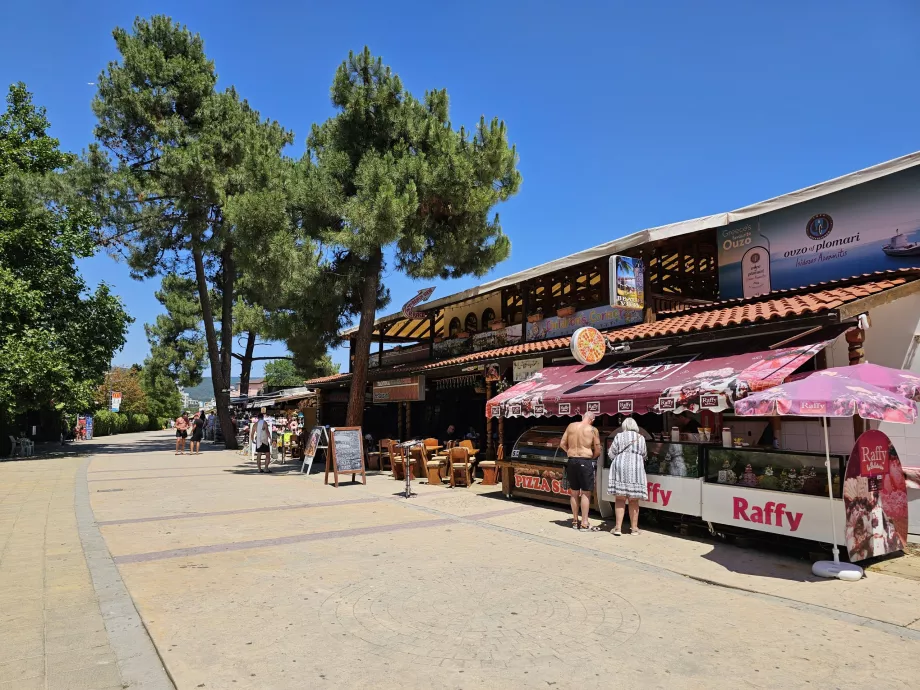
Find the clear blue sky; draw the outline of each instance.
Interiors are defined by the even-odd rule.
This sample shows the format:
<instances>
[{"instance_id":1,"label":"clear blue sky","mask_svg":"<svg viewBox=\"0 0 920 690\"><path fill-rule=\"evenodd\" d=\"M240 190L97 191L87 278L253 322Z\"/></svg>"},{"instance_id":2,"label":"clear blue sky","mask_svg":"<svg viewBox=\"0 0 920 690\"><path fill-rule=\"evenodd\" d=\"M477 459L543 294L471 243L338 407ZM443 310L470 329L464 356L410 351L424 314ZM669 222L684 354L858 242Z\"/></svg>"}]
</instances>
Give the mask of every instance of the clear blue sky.
<instances>
[{"instance_id":1,"label":"clear blue sky","mask_svg":"<svg viewBox=\"0 0 920 690\"><path fill-rule=\"evenodd\" d=\"M513 253L485 281L648 227L739 207L920 149L920 43L920 5L914 1L842 2L777 1L769 3L707 2L349 2L50 2L6 4L4 40L0 46L0 78L5 83L24 80L48 111L54 133L68 150L79 151L91 140L94 119L89 107L98 73L116 56L111 29L130 25L136 14L166 13L201 34L224 87L233 84L258 110L297 132L293 155L300 155L310 124L331 116L328 91L335 68L349 53L368 45L400 74L407 88L419 95L427 88L448 88L454 126L475 124L481 114L503 118L518 149L524 182L518 196L498 209ZM116 363L140 362L148 351L142 325L156 316L155 281L132 282L124 266L102 255L80 264L88 282L109 281L137 321ZM423 286L391 273L385 279L393 294L390 312ZM480 281L472 278L438 284L437 296L464 289ZM261 354L281 354L284 348L267 349Z\"/></svg>"}]
</instances>

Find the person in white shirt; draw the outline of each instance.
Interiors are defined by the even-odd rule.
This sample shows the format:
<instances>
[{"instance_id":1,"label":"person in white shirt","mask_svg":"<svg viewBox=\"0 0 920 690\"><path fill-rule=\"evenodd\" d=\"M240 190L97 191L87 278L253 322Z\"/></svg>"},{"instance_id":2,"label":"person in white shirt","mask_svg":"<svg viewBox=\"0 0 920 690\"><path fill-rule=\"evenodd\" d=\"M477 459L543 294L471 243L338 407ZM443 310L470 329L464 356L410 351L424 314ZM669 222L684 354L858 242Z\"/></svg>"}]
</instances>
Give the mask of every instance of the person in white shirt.
<instances>
[{"instance_id":1,"label":"person in white shirt","mask_svg":"<svg viewBox=\"0 0 920 690\"><path fill-rule=\"evenodd\" d=\"M250 442L255 445L255 455L259 473L265 472L270 473L269 467L271 459L271 427L264 414L260 412L258 416L257 422L250 427ZM265 457L265 469L262 468L262 460L263 454Z\"/></svg>"}]
</instances>

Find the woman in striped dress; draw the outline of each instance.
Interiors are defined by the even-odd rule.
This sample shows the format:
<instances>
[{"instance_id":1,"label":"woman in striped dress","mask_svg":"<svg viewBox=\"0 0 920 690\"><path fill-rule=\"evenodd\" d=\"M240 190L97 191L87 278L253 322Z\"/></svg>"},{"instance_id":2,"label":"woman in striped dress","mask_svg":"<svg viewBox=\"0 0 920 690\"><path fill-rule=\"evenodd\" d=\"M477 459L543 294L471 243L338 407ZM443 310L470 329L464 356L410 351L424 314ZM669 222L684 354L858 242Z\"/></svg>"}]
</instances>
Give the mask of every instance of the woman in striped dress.
<instances>
[{"instance_id":1,"label":"woman in striped dress","mask_svg":"<svg viewBox=\"0 0 920 690\"><path fill-rule=\"evenodd\" d=\"M647 452L645 440L639 433L637 424L633 418L626 418L607 453L611 461L608 484L608 492L615 497L615 512L616 520L613 532L614 536L620 536L627 502L628 500L631 528L631 534L639 535L638 522L639 500L647 500L648 494L645 467Z\"/></svg>"}]
</instances>

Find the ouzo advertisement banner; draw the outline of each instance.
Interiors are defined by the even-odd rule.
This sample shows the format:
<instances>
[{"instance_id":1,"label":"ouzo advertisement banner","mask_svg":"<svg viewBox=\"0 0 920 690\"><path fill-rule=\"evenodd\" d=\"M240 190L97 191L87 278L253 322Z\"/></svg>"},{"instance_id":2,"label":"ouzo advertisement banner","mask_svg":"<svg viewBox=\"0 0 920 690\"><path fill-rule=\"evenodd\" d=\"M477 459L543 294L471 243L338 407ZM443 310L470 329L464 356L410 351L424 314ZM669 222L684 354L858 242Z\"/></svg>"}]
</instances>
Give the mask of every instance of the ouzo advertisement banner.
<instances>
[{"instance_id":1,"label":"ouzo advertisement banner","mask_svg":"<svg viewBox=\"0 0 920 690\"><path fill-rule=\"evenodd\" d=\"M726 226L718 229L720 297L726 299L757 296L775 290L790 289L882 270L920 266L920 167L915 167L812 200Z\"/></svg>"}]
</instances>

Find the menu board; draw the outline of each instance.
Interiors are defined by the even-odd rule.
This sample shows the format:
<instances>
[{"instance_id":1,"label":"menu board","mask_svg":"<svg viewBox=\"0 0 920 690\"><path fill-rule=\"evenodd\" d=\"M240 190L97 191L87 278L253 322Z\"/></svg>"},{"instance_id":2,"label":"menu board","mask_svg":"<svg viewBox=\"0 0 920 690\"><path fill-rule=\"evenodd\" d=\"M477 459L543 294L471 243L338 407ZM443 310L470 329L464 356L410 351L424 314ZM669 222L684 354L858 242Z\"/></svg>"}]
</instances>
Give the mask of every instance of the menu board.
<instances>
[{"instance_id":1,"label":"menu board","mask_svg":"<svg viewBox=\"0 0 920 690\"><path fill-rule=\"evenodd\" d=\"M338 488L339 474L352 474L354 480L357 474L362 475L362 482L366 484L366 478L364 460L363 440L361 427L339 427L329 429L329 441L330 449L327 455L325 481L328 485L329 472L334 473L334 485Z\"/></svg>"},{"instance_id":2,"label":"menu board","mask_svg":"<svg viewBox=\"0 0 920 690\"><path fill-rule=\"evenodd\" d=\"M323 427L317 426L312 429L306 445L305 454L306 457L311 459L315 457L324 429Z\"/></svg>"}]
</instances>

